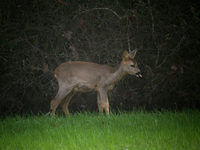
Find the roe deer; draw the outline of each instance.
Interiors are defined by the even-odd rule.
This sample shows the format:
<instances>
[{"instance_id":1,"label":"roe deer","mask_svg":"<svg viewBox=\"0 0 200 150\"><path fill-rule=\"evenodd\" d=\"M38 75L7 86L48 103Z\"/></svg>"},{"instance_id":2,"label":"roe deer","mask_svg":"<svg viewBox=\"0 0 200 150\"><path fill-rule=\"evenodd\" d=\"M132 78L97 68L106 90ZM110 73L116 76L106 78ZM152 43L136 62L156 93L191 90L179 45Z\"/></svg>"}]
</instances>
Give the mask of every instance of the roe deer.
<instances>
[{"instance_id":1,"label":"roe deer","mask_svg":"<svg viewBox=\"0 0 200 150\"><path fill-rule=\"evenodd\" d=\"M107 91L111 90L116 82L120 80L123 76L127 74L134 75L141 78L142 76L137 64L134 58L137 51L133 50L132 52L128 53L128 51L124 51L122 55L122 60L119 65L115 67L111 67L107 65L103 65L89 62L78 61L74 61L68 62L63 63L56 68L54 72L54 75L58 82L59 88L58 92L54 99L51 101L51 105L50 107L51 111L51 115L55 115L56 109L60 103L62 105L62 109L65 114L69 114L68 107L70 100L74 94L78 91L90 91L92 90L97 91L97 100L99 112L101 113L105 110L105 114L109 114L109 103L107 93Z\"/></svg>"}]
</instances>

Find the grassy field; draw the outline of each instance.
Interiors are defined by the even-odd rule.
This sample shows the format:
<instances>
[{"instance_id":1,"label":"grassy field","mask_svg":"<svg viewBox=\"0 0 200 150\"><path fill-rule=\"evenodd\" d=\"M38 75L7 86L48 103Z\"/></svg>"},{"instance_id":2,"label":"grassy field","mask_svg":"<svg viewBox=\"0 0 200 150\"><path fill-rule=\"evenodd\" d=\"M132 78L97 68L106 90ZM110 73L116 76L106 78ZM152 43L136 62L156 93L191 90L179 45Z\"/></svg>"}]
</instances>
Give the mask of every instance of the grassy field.
<instances>
[{"instance_id":1,"label":"grassy field","mask_svg":"<svg viewBox=\"0 0 200 150\"><path fill-rule=\"evenodd\" d=\"M0 150L200 150L200 112L196 111L186 111L184 112L159 112L149 113L145 112L123 113L117 115L113 114L106 116L88 113L80 113L68 116L69 117L54 117L44 116L8 117L0 121Z\"/></svg>"}]
</instances>

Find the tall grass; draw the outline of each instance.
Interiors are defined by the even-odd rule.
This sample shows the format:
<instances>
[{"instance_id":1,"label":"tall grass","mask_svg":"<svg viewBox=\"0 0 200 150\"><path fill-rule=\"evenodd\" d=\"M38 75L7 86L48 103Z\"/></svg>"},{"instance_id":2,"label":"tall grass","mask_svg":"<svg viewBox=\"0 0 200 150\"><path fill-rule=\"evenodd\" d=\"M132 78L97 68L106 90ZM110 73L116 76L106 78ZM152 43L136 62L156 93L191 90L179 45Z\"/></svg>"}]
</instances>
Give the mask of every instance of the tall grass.
<instances>
[{"instance_id":1,"label":"tall grass","mask_svg":"<svg viewBox=\"0 0 200 150\"><path fill-rule=\"evenodd\" d=\"M122 113L118 115L112 114L108 116L86 113L80 113L68 116L69 117L54 117L44 116L8 117L0 121L0 150L198 150L200 146L200 112L196 111L176 112L162 112L148 113L140 111L142 112L130 113Z\"/></svg>"}]
</instances>

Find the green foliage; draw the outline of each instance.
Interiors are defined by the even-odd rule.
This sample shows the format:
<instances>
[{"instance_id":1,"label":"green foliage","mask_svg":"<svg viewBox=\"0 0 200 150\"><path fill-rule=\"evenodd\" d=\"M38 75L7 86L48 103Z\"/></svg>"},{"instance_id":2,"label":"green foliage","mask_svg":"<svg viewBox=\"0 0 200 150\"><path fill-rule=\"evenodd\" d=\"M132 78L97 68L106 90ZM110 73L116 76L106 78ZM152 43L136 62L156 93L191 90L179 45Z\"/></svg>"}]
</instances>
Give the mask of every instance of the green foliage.
<instances>
[{"instance_id":1,"label":"green foliage","mask_svg":"<svg viewBox=\"0 0 200 150\"><path fill-rule=\"evenodd\" d=\"M27 149L31 150L34 149L49 149L47 150L61 149L65 150L70 149L85 149L83 150L96 149L101 150L108 149L112 150L131 149L146 150L144 149L171 150L175 149L178 150L189 150L187 149L195 150L199 149L200 144L200 124L199 113L198 111L170 112L158 112L148 113L144 111L131 113L121 113L118 115L111 114L110 116L101 116L89 113L79 113L66 117L67 118L61 117L38 116L8 117L0 121L0 149L9 150L22 149L20 150Z\"/></svg>"}]
</instances>

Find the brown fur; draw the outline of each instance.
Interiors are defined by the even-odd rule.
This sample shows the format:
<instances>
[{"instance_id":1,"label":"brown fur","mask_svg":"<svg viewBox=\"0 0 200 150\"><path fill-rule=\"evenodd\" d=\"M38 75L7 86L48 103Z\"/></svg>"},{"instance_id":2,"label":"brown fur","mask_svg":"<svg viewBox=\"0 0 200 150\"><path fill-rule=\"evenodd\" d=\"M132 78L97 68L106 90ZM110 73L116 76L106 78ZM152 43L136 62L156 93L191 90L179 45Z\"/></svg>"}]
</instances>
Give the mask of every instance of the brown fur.
<instances>
[{"instance_id":1,"label":"brown fur","mask_svg":"<svg viewBox=\"0 0 200 150\"><path fill-rule=\"evenodd\" d=\"M89 62L77 61L66 62L61 64L55 69L54 74L55 78L58 80L59 88L58 92L54 99L52 100L50 104L51 104L52 115L55 115L56 109L60 103L62 105L62 109L66 115L67 113L68 115L68 106L70 101L73 96L77 91L81 91L83 92L92 90L97 91L97 100L99 112L101 113L105 110L106 114L109 114L109 103L108 99L107 92L113 88L115 83L121 79L125 74L129 74L134 75L139 72L140 72L139 67L138 69L137 64L134 60L135 54L136 56L136 50L131 53L126 52L128 51L124 51L122 55L122 62L116 67L111 67L107 65L103 65Z\"/></svg>"}]
</instances>

